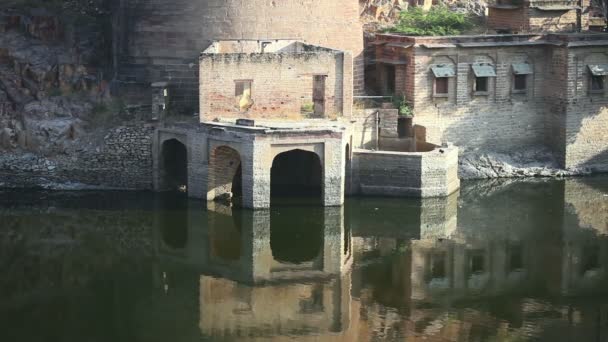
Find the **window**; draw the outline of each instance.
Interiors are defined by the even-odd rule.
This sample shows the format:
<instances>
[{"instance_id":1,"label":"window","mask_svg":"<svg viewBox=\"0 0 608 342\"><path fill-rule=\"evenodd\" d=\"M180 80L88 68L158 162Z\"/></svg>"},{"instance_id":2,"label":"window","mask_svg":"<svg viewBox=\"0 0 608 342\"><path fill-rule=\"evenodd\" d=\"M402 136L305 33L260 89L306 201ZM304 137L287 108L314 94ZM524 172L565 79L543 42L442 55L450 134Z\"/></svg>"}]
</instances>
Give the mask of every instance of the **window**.
<instances>
[{"instance_id":1,"label":"window","mask_svg":"<svg viewBox=\"0 0 608 342\"><path fill-rule=\"evenodd\" d=\"M489 92L489 77L496 77L496 73L493 65L486 63L477 63L472 65L472 69L475 77L475 83L474 81L473 91L475 95L487 95Z\"/></svg>"},{"instance_id":2,"label":"window","mask_svg":"<svg viewBox=\"0 0 608 342\"><path fill-rule=\"evenodd\" d=\"M449 85L449 79L446 77L438 77L440 78L435 78L435 95L438 96L446 96L448 95Z\"/></svg>"},{"instance_id":3,"label":"window","mask_svg":"<svg viewBox=\"0 0 608 342\"><path fill-rule=\"evenodd\" d=\"M488 91L488 77L476 77L475 82L475 92L480 93L487 93Z\"/></svg>"},{"instance_id":4,"label":"window","mask_svg":"<svg viewBox=\"0 0 608 342\"><path fill-rule=\"evenodd\" d=\"M235 83L235 97L239 97L239 98L244 94L246 90L250 93L251 91L251 85L252 81L250 80L236 80Z\"/></svg>"},{"instance_id":5,"label":"window","mask_svg":"<svg viewBox=\"0 0 608 342\"><path fill-rule=\"evenodd\" d=\"M485 270L485 264L484 251L482 250L474 250L469 252L469 266L470 274L476 274L483 273Z\"/></svg>"},{"instance_id":6,"label":"window","mask_svg":"<svg viewBox=\"0 0 608 342\"><path fill-rule=\"evenodd\" d=\"M604 90L604 76L598 76L592 75L591 78L591 92L596 93L602 93Z\"/></svg>"},{"instance_id":7,"label":"window","mask_svg":"<svg viewBox=\"0 0 608 342\"><path fill-rule=\"evenodd\" d=\"M528 75L533 75L533 69L532 65L526 62L527 63L518 63L512 65L513 73L513 83L512 92L517 94L526 93L528 86Z\"/></svg>"},{"instance_id":8,"label":"window","mask_svg":"<svg viewBox=\"0 0 608 342\"><path fill-rule=\"evenodd\" d=\"M514 75L514 85L513 89L517 92L525 92L527 89L527 75Z\"/></svg>"},{"instance_id":9,"label":"window","mask_svg":"<svg viewBox=\"0 0 608 342\"><path fill-rule=\"evenodd\" d=\"M433 93L433 97L448 97L449 89L449 78L455 77L455 70L453 65L440 64L431 66L431 70L434 76Z\"/></svg>"},{"instance_id":10,"label":"window","mask_svg":"<svg viewBox=\"0 0 608 342\"><path fill-rule=\"evenodd\" d=\"M589 92L593 94L603 94L605 90L605 78L608 74L608 64L599 64L597 65L588 65L590 73L590 77Z\"/></svg>"}]
</instances>

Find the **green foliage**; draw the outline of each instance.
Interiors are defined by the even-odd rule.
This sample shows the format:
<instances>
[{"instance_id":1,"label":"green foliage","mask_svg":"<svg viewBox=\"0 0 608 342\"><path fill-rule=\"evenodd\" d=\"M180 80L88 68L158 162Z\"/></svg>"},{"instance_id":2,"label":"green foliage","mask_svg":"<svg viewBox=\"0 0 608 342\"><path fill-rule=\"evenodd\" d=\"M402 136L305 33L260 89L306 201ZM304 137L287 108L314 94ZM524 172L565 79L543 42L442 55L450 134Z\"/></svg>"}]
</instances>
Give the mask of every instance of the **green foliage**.
<instances>
[{"instance_id":1,"label":"green foliage","mask_svg":"<svg viewBox=\"0 0 608 342\"><path fill-rule=\"evenodd\" d=\"M394 106L399 110L399 115L404 116L410 117L413 116L413 111L409 103L406 99L404 95L403 97L399 98L395 98L393 102Z\"/></svg>"},{"instance_id":2,"label":"green foliage","mask_svg":"<svg viewBox=\"0 0 608 342\"><path fill-rule=\"evenodd\" d=\"M304 102L306 103L302 103L301 108L301 112L306 113L314 112L314 104L311 102Z\"/></svg>"},{"instance_id":3,"label":"green foliage","mask_svg":"<svg viewBox=\"0 0 608 342\"><path fill-rule=\"evenodd\" d=\"M465 14L452 11L445 6L432 7L429 11L425 11L419 7L400 12L399 20L395 26L386 30L386 31L418 36L434 36L457 35L474 27L473 21L471 17Z\"/></svg>"}]
</instances>

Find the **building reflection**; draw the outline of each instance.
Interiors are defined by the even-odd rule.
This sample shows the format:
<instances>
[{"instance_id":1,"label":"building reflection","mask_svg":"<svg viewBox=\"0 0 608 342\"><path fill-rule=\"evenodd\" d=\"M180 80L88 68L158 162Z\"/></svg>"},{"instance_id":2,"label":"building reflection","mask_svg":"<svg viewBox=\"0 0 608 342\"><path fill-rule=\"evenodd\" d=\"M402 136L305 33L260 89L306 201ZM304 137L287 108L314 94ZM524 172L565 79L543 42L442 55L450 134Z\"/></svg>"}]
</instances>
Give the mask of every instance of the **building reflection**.
<instances>
[{"instance_id":1,"label":"building reflection","mask_svg":"<svg viewBox=\"0 0 608 342\"><path fill-rule=\"evenodd\" d=\"M198 210L187 210L187 219L176 222L186 222L187 242L182 248L176 248L166 238L167 234L159 234L156 248L160 262L158 278L166 292L172 292L171 276L165 273L177 267L186 268L198 274L199 327L202 335L217 338L249 338L285 335L303 335L333 334L346 331L350 326L350 295L352 255L352 242L349 231L345 230L343 208L309 208L303 211L287 207L268 211L234 211L228 206L214 205L205 213ZM167 221L160 218L157 231L162 232Z\"/></svg>"},{"instance_id":2,"label":"building reflection","mask_svg":"<svg viewBox=\"0 0 608 342\"><path fill-rule=\"evenodd\" d=\"M586 208L593 193L588 185L568 181L550 190L547 196L557 196L559 200L531 202L517 199L537 190L522 190L517 186L494 192L468 207L458 206L462 201L457 195L446 198L399 202L376 199L353 201L344 208L305 208L284 208L274 211L239 211L219 204L205 213L197 209L187 211L187 242L183 248L175 248L174 240L160 241L156 246L162 263L159 269L175 269L175 264L188 267L196 274L196 293L199 331L205 336L229 339L287 336L333 341L413 338L432 338L453 340L500 339L534 337L559 339L559 332L567 331L582 339L591 339L608 332L606 326L598 326L598 315L608 315L608 308L585 300L589 295L608 296L608 238L603 232L605 221L596 221ZM505 193L511 200L505 207Z\"/></svg>"}]
</instances>

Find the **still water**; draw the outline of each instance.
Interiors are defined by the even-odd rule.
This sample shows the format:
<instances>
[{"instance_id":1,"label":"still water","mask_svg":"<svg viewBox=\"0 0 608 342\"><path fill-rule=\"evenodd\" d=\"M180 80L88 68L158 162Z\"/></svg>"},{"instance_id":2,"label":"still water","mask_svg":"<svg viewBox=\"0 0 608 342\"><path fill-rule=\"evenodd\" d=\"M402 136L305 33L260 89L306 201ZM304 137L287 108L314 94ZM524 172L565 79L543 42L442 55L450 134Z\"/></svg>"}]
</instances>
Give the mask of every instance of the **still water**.
<instances>
[{"instance_id":1,"label":"still water","mask_svg":"<svg viewBox=\"0 0 608 342\"><path fill-rule=\"evenodd\" d=\"M408 199L350 198L343 208L322 208L285 202L269 211L238 210L218 204L202 210L204 203L170 195L116 192L84 192L0 191L0 341L287 341L608 341L608 177L508 182L489 181L464 183L459 194L443 199L412 200Z\"/></svg>"}]
</instances>

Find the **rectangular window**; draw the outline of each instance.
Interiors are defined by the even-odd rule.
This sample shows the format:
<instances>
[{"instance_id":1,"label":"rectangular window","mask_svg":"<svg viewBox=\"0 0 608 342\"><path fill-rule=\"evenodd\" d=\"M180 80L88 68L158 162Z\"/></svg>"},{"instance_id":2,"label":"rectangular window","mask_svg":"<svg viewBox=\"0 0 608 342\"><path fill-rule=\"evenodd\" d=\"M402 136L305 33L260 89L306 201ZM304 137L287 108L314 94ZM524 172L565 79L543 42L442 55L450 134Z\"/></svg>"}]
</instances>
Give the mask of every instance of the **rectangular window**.
<instances>
[{"instance_id":1,"label":"rectangular window","mask_svg":"<svg viewBox=\"0 0 608 342\"><path fill-rule=\"evenodd\" d=\"M488 91L488 77L476 77L475 82L475 92L478 93L487 93Z\"/></svg>"},{"instance_id":2,"label":"rectangular window","mask_svg":"<svg viewBox=\"0 0 608 342\"><path fill-rule=\"evenodd\" d=\"M438 96L446 96L448 95L449 85L449 78L445 77L438 77L436 78L435 79L435 95Z\"/></svg>"},{"instance_id":3,"label":"rectangular window","mask_svg":"<svg viewBox=\"0 0 608 342\"><path fill-rule=\"evenodd\" d=\"M252 81L250 80L235 80L235 97L240 97L244 94L245 90L249 90L250 93L251 89L251 85Z\"/></svg>"},{"instance_id":4,"label":"rectangular window","mask_svg":"<svg viewBox=\"0 0 608 342\"><path fill-rule=\"evenodd\" d=\"M605 85L604 84L604 76L600 76L592 75L591 78L591 92L596 93L602 93L604 90Z\"/></svg>"},{"instance_id":5,"label":"rectangular window","mask_svg":"<svg viewBox=\"0 0 608 342\"><path fill-rule=\"evenodd\" d=\"M514 84L513 89L517 92L525 92L527 89L527 75L514 75Z\"/></svg>"}]
</instances>

